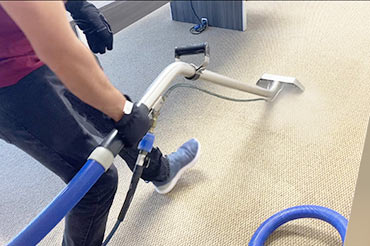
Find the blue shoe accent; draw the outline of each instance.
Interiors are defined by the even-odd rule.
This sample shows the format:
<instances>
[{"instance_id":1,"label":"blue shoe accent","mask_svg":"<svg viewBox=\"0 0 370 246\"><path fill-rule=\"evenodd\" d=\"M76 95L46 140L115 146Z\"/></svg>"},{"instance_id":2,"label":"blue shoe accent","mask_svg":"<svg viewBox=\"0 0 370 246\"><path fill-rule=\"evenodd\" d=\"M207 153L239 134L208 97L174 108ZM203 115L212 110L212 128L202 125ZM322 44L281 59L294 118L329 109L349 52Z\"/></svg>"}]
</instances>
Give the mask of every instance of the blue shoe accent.
<instances>
[{"instance_id":1,"label":"blue shoe accent","mask_svg":"<svg viewBox=\"0 0 370 246\"><path fill-rule=\"evenodd\" d=\"M153 182L156 191L161 194L165 194L171 191L174 187L184 171L194 166L197 161L199 157L200 151L200 144L197 140L193 138L188 141L178 148L177 152L174 152L167 156L169 163L169 169L170 173L168 179L162 182Z\"/></svg>"}]
</instances>

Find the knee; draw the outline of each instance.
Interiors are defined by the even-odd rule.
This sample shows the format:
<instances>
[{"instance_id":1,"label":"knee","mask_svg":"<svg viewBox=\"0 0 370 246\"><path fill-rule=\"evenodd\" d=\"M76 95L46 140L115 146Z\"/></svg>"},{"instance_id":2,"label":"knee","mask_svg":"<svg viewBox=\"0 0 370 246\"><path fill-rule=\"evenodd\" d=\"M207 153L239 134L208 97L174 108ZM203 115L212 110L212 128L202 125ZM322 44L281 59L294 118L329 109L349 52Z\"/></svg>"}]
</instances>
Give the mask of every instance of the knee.
<instances>
[{"instance_id":1,"label":"knee","mask_svg":"<svg viewBox=\"0 0 370 246\"><path fill-rule=\"evenodd\" d=\"M99 203L108 201L113 200L115 194L117 189L118 183L118 173L116 168L113 164L99 179L92 187L85 196L84 198L85 198L91 202L95 201Z\"/></svg>"},{"instance_id":2,"label":"knee","mask_svg":"<svg viewBox=\"0 0 370 246\"><path fill-rule=\"evenodd\" d=\"M112 203L117 189L118 183L118 173L116 168L113 164L109 170L105 172L86 194L76 206L73 211L78 213L83 210L95 209L94 204L98 205L98 207L104 207L105 209L109 209Z\"/></svg>"},{"instance_id":3,"label":"knee","mask_svg":"<svg viewBox=\"0 0 370 246\"><path fill-rule=\"evenodd\" d=\"M96 185L99 186L99 190L103 190L105 194L106 193L115 194L118 184L118 173L116 168L113 164L101 177L98 181Z\"/></svg>"}]
</instances>

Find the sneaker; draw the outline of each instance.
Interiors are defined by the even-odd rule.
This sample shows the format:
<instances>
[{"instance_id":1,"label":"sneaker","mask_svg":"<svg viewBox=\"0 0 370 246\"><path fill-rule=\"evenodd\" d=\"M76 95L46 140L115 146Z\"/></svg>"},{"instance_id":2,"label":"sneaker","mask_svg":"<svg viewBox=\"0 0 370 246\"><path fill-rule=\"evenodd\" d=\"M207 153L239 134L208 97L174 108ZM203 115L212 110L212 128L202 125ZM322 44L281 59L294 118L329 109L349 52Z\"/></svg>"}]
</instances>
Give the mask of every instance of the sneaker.
<instances>
[{"instance_id":1,"label":"sneaker","mask_svg":"<svg viewBox=\"0 0 370 246\"><path fill-rule=\"evenodd\" d=\"M178 148L176 152L174 152L167 156L169 163L169 167L170 173L168 179L164 181L160 182L153 182L156 191L161 194L165 194L171 191L174 187L184 171L194 166L197 161L199 157L200 149L200 144L197 140L193 138L188 141Z\"/></svg>"}]
</instances>

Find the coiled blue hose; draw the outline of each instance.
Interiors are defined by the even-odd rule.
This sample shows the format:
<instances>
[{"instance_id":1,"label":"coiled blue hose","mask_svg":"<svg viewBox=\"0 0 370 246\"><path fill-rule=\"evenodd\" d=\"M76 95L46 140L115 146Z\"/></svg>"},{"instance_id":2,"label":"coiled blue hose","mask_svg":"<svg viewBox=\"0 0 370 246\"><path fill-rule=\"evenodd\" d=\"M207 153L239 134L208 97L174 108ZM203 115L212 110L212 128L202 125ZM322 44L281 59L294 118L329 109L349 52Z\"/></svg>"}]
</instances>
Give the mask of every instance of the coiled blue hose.
<instances>
[{"instance_id":1,"label":"coiled blue hose","mask_svg":"<svg viewBox=\"0 0 370 246\"><path fill-rule=\"evenodd\" d=\"M95 183L105 171L104 167L98 162L94 160L88 160L86 163L63 190L59 194L33 221L10 242L7 246L16 246L35 245L41 241L58 223L81 199Z\"/></svg>"},{"instance_id":2,"label":"coiled blue hose","mask_svg":"<svg viewBox=\"0 0 370 246\"><path fill-rule=\"evenodd\" d=\"M298 206L286 209L282 211L277 213L262 223L252 237L249 243L249 246L263 246L266 241L272 232L276 230L280 226L290 221L302 218L313 218L325 221L335 227L340 234L343 244L344 242L345 236L348 223L347 219L340 214L330 209L324 207L311 205L305 205L303 206Z\"/></svg>"}]
</instances>

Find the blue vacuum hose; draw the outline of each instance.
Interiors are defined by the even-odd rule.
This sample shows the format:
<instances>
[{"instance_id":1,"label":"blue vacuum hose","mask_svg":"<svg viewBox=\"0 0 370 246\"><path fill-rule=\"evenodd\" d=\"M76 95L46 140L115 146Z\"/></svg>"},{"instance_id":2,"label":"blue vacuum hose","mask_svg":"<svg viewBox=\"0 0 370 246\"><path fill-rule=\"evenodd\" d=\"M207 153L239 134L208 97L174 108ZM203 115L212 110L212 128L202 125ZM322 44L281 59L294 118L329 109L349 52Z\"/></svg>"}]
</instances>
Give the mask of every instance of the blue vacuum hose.
<instances>
[{"instance_id":1,"label":"blue vacuum hose","mask_svg":"<svg viewBox=\"0 0 370 246\"><path fill-rule=\"evenodd\" d=\"M338 213L330 209L324 207L311 205L306 205L304 206L298 206L286 209L282 211L277 213L262 223L252 237L249 243L249 246L263 246L265 242L272 233L280 226L290 221L302 218L312 218L322 220L330 224L335 227L340 234L343 244L344 242L345 236L348 223L347 219Z\"/></svg>"},{"instance_id":2,"label":"blue vacuum hose","mask_svg":"<svg viewBox=\"0 0 370 246\"><path fill-rule=\"evenodd\" d=\"M86 163L63 190L59 194L33 221L10 242L7 246L16 246L35 245L41 241L59 222L82 198L96 182L105 171L103 166L94 160L88 160Z\"/></svg>"}]
</instances>

